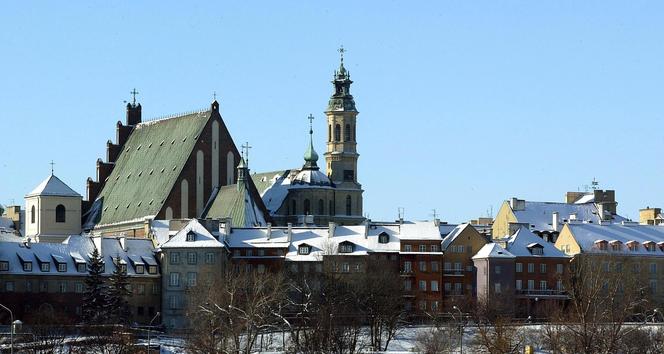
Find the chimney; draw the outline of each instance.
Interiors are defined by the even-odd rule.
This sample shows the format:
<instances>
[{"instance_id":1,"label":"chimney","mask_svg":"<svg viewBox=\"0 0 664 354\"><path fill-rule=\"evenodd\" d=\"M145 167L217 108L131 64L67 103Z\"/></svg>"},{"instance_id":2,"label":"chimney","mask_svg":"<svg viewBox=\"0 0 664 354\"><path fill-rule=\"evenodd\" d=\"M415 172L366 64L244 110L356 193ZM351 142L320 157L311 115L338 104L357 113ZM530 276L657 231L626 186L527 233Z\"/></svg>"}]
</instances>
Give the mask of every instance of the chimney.
<instances>
[{"instance_id":1,"label":"chimney","mask_svg":"<svg viewBox=\"0 0 664 354\"><path fill-rule=\"evenodd\" d=\"M441 226L440 225L440 219L438 218L436 218L432 221L434 221L434 225L437 227Z\"/></svg>"},{"instance_id":2,"label":"chimney","mask_svg":"<svg viewBox=\"0 0 664 354\"><path fill-rule=\"evenodd\" d=\"M367 239L368 237L369 230L371 226L371 220L369 219L365 219L364 226L364 238Z\"/></svg>"},{"instance_id":3,"label":"chimney","mask_svg":"<svg viewBox=\"0 0 664 354\"><path fill-rule=\"evenodd\" d=\"M506 236L511 236L515 234L517 231L523 227L529 230L530 228L528 223L510 222L508 226L508 235Z\"/></svg>"},{"instance_id":4,"label":"chimney","mask_svg":"<svg viewBox=\"0 0 664 354\"><path fill-rule=\"evenodd\" d=\"M133 129L133 126L126 126L121 123L121 121L118 121L116 125L116 140L117 144L121 147L119 148L122 149Z\"/></svg>"},{"instance_id":5,"label":"chimney","mask_svg":"<svg viewBox=\"0 0 664 354\"><path fill-rule=\"evenodd\" d=\"M103 184L110 175L114 167L114 163L106 163L101 160L102 159L97 159L96 165L97 179L96 179L99 183Z\"/></svg>"},{"instance_id":6,"label":"chimney","mask_svg":"<svg viewBox=\"0 0 664 354\"><path fill-rule=\"evenodd\" d=\"M89 201L94 201L96 198L99 192L100 188L100 184L99 182L95 182L92 178L88 177L86 181L86 200Z\"/></svg>"},{"instance_id":7,"label":"chimney","mask_svg":"<svg viewBox=\"0 0 664 354\"><path fill-rule=\"evenodd\" d=\"M292 223L287 223L287 240L288 242L292 242Z\"/></svg>"},{"instance_id":8,"label":"chimney","mask_svg":"<svg viewBox=\"0 0 664 354\"><path fill-rule=\"evenodd\" d=\"M558 213L557 211L552 213L552 225L553 231L559 232L559 211Z\"/></svg>"},{"instance_id":9,"label":"chimney","mask_svg":"<svg viewBox=\"0 0 664 354\"><path fill-rule=\"evenodd\" d=\"M127 252L126 238L123 234L123 236L119 236L118 239L119 242L123 251Z\"/></svg>"},{"instance_id":10,"label":"chimney","mask_svg":"<svg viewBox=\"0 0 664 354\"><path fill-rule=\"evenodd\" d=\"M272 225L269 221L267 224L267 232L266 236L267 240L269 240L271 239Z\"/></svg>"},{"instance_id":11,"label":"chimney","mask_svg":"<svg viewBox=\"0 0 664 354\"><path fill-rule=\"evenodd\" d=\"M126 124L129 126L134 126L141 122L141 111L142 109L140 103L135 105L130 103L127 104L126 120Z\"/></svg>"},{"instance_id":12,"label":"chimney","mask_svg":"<svg viewBox=\"0 0 664 354\"><path fill-rule=\"evenodd\" d=\"M328 231L328 237L330 238L334 237L336 227L336 223L334 222L329 222Z\"/></svg>"},{"instance_id":13,"label":"chimney","mask_svg":"<svg viewBox=\"0 0 664 354\"><path fill-rule=\"evenodd\" d=\"M230 235L232 232L232 219L231 217L227 217L224 223L224 231L227 236L231 236Z\"/></svg>"}]
</instances>

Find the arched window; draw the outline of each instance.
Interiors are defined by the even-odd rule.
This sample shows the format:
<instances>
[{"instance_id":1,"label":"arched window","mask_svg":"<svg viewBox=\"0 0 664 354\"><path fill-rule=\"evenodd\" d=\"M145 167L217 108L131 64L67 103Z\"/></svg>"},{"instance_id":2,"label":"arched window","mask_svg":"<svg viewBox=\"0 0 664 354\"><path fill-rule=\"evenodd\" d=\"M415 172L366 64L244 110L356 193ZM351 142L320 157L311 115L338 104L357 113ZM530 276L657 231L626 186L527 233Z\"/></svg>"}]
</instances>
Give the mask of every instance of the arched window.
<instances>
[{"instance_id":1,"label":"arched window","mask_svg":"<svg viewBox=\"0 0 664 354\"><path fill-rule=\"evenodd\" d=\"M336 141L340 141L341 129L340 125L338 124L335 125L334 140Z\"/></svg>"},{"instance_id":2,"label":"arched window","mask_svg":"<svg viewBox=\"0 0 664 354\"><path fill-rule=\"evenodd\" d=\"M234 184L235 182L234 173L236 166L234 162L234 156L233 154L230 150L227 154L227 158L226 169L227 167L226 176L226 183L227 185Z\"/></svg>"},{"instance_id":3,"label":"arched window","mask_svg":"<svg viewBox=\"0 0 664 354\"><path fill-rule=\"evenodd\" d=\"M328 211L329 215L333 215L335 214L334 211L334 202L335 201L331 200L329 202L329 207Z\"/></svg>"},{"instance_id":4,"label":"arched window","mask_svg":"<svg viewBox=\"0 0 664 354\"><path fill-rule=\"evenodd\" d=\"M328 128L328 141L332 141L332 125L329 125Z\"/></svg>"},{"instance_id":5,"label":"arched window","mask_svg":"<svg viewBox=\"0 0 664 354\"><path fill-rule=\"evenodd\" d=\"M305 199L304 202L304 214L307 215L311 214L310 204L310 200L309 199Z\"/></svg>"},{"instance_id":6,"label":"arched window","mask_svg":"<svg viewBox=\"0 0 664 354\"><path fill-rule=\"evenodd\" d=\"M349 142L347 141L351 141L351 128L350 124L346 124L345 126L344 137L344 141Z\"/></svg>"},{"instance_id":7,"label":"arched window","mask_svg":"<svg viewBox=\"0 0 664 354\"><path fill-rule=\"evenodd\" d=\"M55 216L56 222L60 223L64 223L66 220L66 210L64 205L60 204L56 206L55 212Z\"/></svg>"},{"instance_id":8,"label":"arched window","mask_svg":"<svg viewBox=\"0 0 664 354\"><path fill-rule=\"evenodd\" d=\"M35 222L35 217L36 219L35 213L36 215L35 211L35 207L34 204L31 208L31 223L34 224Z\"/></svg>"},{"instance_id":9,"label":"arched window","mask_svg":"<svg viewBox=\"0 0 664 354\"><path fill-rule=\"evenodd\" d=\"M294 200L293 199L291 203L292 215L296 215L297 213L296 205L296 201Z\"/></svg>"},{"instance_id":10,"label":"arched window","mask_svg":"<svg viewBox=\"0 0 664 354\"><path fill-rule=\"evenodd\" d=\"M324 213L324 201L321 199L319 199L318 204L318 213L319 215L323 215Z\"/></svg>"},{"instance_id":11,"label":"arched window","mask_svg":"<svg viewBox=\"0 0 664 354\"><path fill-rule=\"evenodd\" d=\"M350 195L349 194L346 198L346 215L351 215L352 209L352 200Z\"/></svg>"},{"instance_id":12,"label":"arched window","mask_svg":"<svg viewBox=\"0 0 664 354\"><path fill-rule=\"evenodd\" d=\"M353 130L352 134L353 138L353 141L356 141L356 126L354 123L352 129Z\"/></svg>"}]
</instances>

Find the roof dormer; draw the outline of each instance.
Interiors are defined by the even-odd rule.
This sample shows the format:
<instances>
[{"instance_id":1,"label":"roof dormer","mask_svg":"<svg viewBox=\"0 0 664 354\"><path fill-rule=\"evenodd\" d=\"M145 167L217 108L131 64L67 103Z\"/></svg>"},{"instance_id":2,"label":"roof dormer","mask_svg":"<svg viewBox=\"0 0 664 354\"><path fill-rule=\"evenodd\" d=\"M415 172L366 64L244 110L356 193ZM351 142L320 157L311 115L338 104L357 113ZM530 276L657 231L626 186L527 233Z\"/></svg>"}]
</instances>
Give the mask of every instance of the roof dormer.
<instances>
[{"instance_id":1,"label":"roof dormer","mask_svg":"<svg viewBox=\"0 0 664 354\"><path fill-rule=\"evenodd\" d=\"M528 250L529 250L532 255L543 255L543 251L544 247L541 244L537 243L532 243L527 245Z\"/></svg>"},{"instance_id":2,"label":"roof dormer","mask_svg":"<svg viewBox=\"0 0 664 354\"><path fill-rule=\"evenodd\" d=\"M605 251L608 249L608 241L602 239L594 241L594 245L600 250Z\"/></svg>"},{"instance_id":3,"label":"roof dormer","mask_svg":"<svg viewBox=\"0 0 664 354\"><path fill-rule=\"evenodd\" d=\"M633 252L637 252L639 249L639 242L638 242L634 240L629 240L631 241L626 242L626 246L628 247L629 251Z\"/></svg>"},{"instance_id":4,"label":"roof dormer","mask_svg":"<svg viewBox=\"0 0 664 354\"><path fill-rule=\"evenodd\" d=\"M338 252L341 253L353 253L355 248L355 244L349 241L344 241L340 243L338 247Z\"/></svg>"}]
</instances>

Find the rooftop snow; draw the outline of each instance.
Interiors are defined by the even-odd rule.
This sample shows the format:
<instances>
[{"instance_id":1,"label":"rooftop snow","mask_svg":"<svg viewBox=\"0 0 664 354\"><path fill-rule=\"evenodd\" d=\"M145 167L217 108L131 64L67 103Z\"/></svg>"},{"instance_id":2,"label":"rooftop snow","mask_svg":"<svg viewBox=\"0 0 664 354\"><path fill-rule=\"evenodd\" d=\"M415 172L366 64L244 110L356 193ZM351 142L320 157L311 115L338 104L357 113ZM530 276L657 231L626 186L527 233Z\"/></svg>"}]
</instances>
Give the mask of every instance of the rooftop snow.
<instances>
[{"instance_id":1,"label":"rooftop snow","mask_svg":"<svg viewBox=\"0 0 664 354\"><path fill-rule=\"evenodd\" d=\"M68 186L57 177L55 175L51 174L26 196L28 197L37 196L53 196L76 197L81 197L81 195L76 192Z\"/></svg>"},{"instance_id":2,"label":"rooftop snow","mask_svg":"<svg viewBox=\"0 0 664 354\"><path fill-rule=\"evenodd\" d=\"M494 258L516 258L513 254L506 250L497 243L486 243L471 259Z\"/></svg>"}]
</instances>

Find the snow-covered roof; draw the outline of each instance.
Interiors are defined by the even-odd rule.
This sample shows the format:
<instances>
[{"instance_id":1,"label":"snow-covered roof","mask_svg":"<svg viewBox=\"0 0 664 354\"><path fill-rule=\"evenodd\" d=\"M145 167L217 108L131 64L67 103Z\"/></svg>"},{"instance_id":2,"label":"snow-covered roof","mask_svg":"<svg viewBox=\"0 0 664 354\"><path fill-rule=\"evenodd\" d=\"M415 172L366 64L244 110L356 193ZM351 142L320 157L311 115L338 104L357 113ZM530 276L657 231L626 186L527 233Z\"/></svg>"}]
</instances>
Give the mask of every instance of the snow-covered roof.
<instances>
[{"instance_id":1,"label":"snow-covered roof","mask_svg":"<svg viewBox=\"0 0 664 354\"><path fill-rule=\"evenodd\" d=\"M172 237L161 245L161 249L176 248L223 248L224 244L215 238L204 226L199 223L197 219L192 219ZM194 235L194 241L187 241L187 235L192 231Z\"/></svg>"},{"instance_id":2,"label":"snow-covered roof","mask_svg":"<svg viewBox=\"0 0 664 354\"><path fill-rule=\"evenodd\" d=\"M584 195L576 201L573 203L577 204L592 203L594 202L594 193L589 193Z\"/></svg>"},{"instance_id":3,"label":"snow-covered roof","mask_svg":"<svg viewBox=\"0 0 664 354\"><path fill-rule=\"evenodd\" d=\"M542 231L554 231L552 224L553 213L558 211L560 226L571 219L570 215L575 215L576 219L590 222L598 224L601 222L601 217L598 212L596 205L593 203L571 204L558 202L545 202L525 201L525 208L521 209L513 210L514 215L519 223L528 223L531 230ZM620 222L628 219L619 215L613 215L613 222Z\"/></svg>"},{"instance_id":4,"label":"snow-covered roof","mask_svg":"<svg viewBox=\"0 0 664 354\"><path fill-rule=\"evenodd\" d=\"M521 227L515 234L508 238L507 243L507 250L512 254L518 257L567 257L564 253L555 247L553 243L547 242L524 227ZM542 255L533 255L530 251L531 248L536 247L537 244L543 249Z\"/></svg>"},{"instance_id":5,"label":"snow-covered roof","mask_svg":"<svg viewBox=\"0 0 664 354\"><path fill-rule=\"evenodd\" d=\"M442 241L440 227L436 225L433 221L418 221L414 222L406 221L401 224L401 227L399 237L402 240L433 240Z\"/></svg>"},{"instance_id":6,"label":"snow-covered roof","mask_svg":"<svg viewBox=\"0 0 664 354\"><path fill-rule=\"evenodd\" d=\"M452 231L443 238L441 245L442 250L445 251L448 247L463 231L465 229L473 226L468 223L464 223L464 224L457 225Z\"/></svg>"},{"instance_id":7,"label":"snow-covered roof","mask_svg":"<svg viewBox=\"0 0 664 354\"><path fill-rule=\"evenodd\" d=\"M57 177L55 175L51 174L26 196L28 197L37 196L53 196L76 197L81 197L81 195L76 192L68 186Z\"/></svg>"},{"instance_id":8,"label":"snow-covered roof","mask_svg":"<svg viewBox=\"0 0 664 354\"><path fill-rule=\"evenodd\" d=\"M515 255L506 250L497 243L486 243L471 259L495 258L503 258L508 259L515 258Z\"/></svg>"},{"instance_id":9,"label":"snow-covered roof","mask_svg":"<svg viewBox=\"0 0 664 354\"><path fill-rule=\"evenodd\" d=\"M296 169L292 169L273 173L272 175L266 174L253 175L254 182L265 186L260 193L263 201L270 214L274 214L282 205L287 196L290 189L302 189L306 188L327 189L334 188L328 177L319 170L304 169L300 170Z\"/></svg>"},{"instance_id":10,"label":"snow-covered roof","mask_svg":"<svg viewBox=\"0 0 664 354\"><path fill-rule=\"evenodd\" d=\"M572 223L567 225L576 241L581 246L582 252L597 253L619 253L633 255L664 256L664 249L656 246L654 252L649 251L643 246L646 242L651 241L657 244L664 241L664 226L660 225L644 225L628 223L622 224L604 224L600 225L594 224L576 223ZM622 246L619 251L614 251L611 247L607 247L606 251L601 250L597 247L596 242L601 240L608 242L613 241L618 241L625 245L632 240L636 242L640 245L633 251L629 250L626 246Z\"/></svg>"},{"instance_id":11,"label":"snow-covered roof","mask_svg":"<svg viewBox=\"0 0 664 354\"><path fill-rule=\"evenodd\" d=\"M87 276L87 267L83 272L79 272L77 265L89 262L90 256L95 248L95 244L101 244L100 252L105 264L104 275L110 275L115 269L113 260L119 257L122 261L128 262L132 256L150 260L156 266L151 240L145 239L125 239L123 248L119 238L111 237L94 238L82 235L74 235L69 237L62 243L34 243L0 242L0 261L7 261L9 266L7 271L0 271L0 275L5 274L59 275L70 275ZM127 275L132 276L142 276L157 277L158 273L149 275L147 271L143 274L136 274L134 267L127 267ZM23 262L32 262L32 270L28 272L23 270ZM41 271L40 263L51 264L48 271ZM58 264L65 264L67 269L63 272L59 271Z\"/></svg>"},{"instance_id":12,"label":"snow-covered roof","mask_svg":"<svg viewBox=\"0 0 664 354\"><path fill-rule=\"evenodd\" d=\"M292 182L292 186L303 185L314 185L319 187L322 186L331 186L332 184L328 176L323 173L319 170L315 169L304 169L299 172L295 177Z\"/></svg>"}]
</instances>

